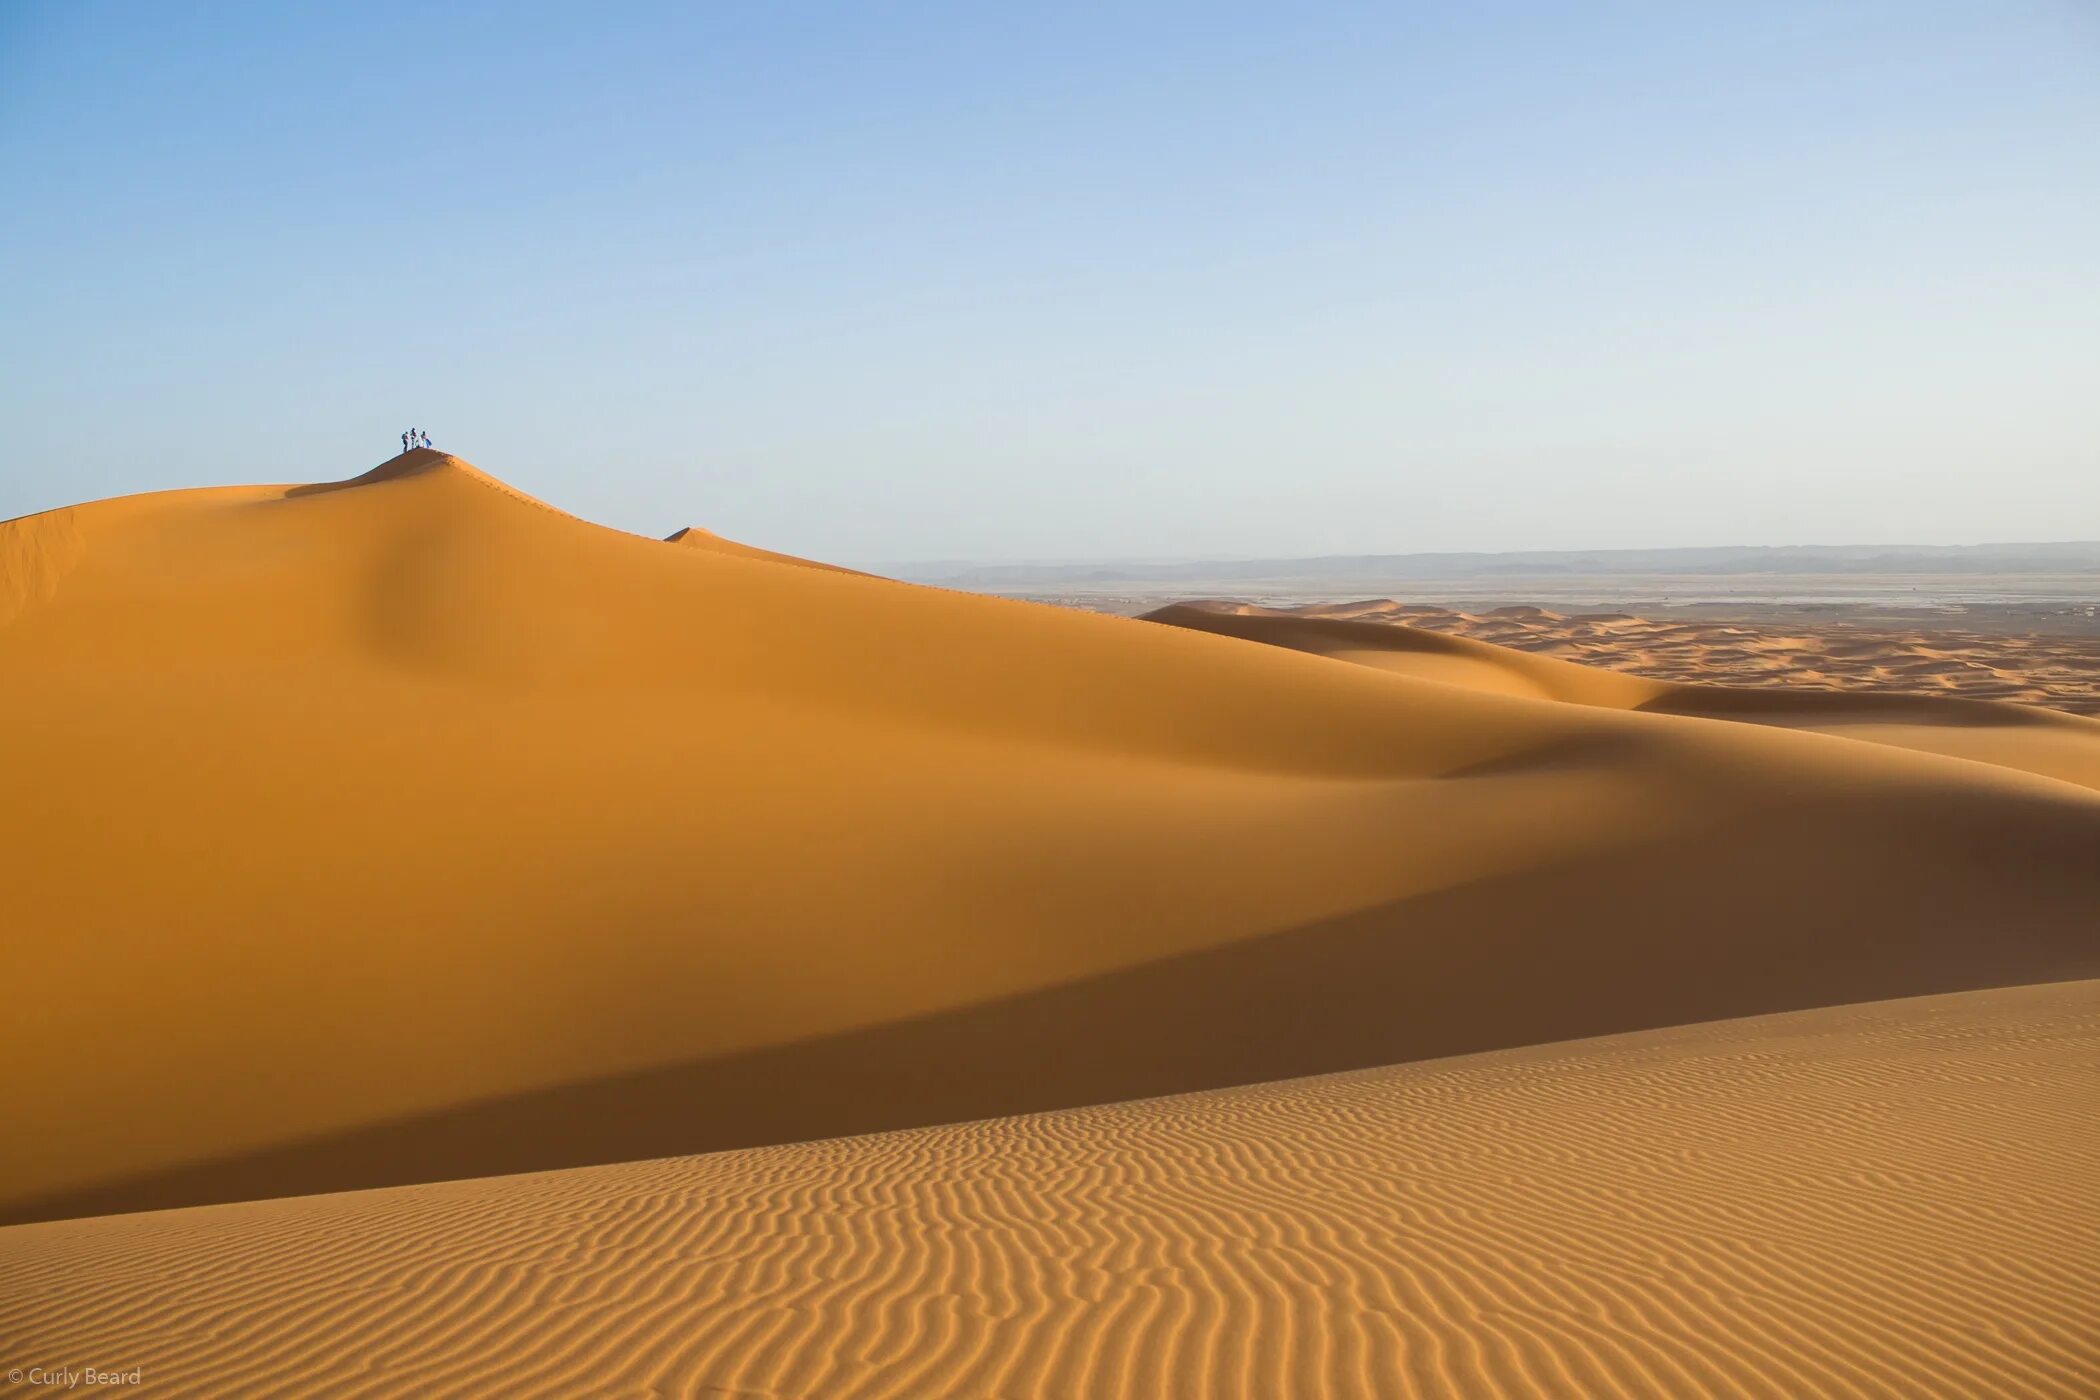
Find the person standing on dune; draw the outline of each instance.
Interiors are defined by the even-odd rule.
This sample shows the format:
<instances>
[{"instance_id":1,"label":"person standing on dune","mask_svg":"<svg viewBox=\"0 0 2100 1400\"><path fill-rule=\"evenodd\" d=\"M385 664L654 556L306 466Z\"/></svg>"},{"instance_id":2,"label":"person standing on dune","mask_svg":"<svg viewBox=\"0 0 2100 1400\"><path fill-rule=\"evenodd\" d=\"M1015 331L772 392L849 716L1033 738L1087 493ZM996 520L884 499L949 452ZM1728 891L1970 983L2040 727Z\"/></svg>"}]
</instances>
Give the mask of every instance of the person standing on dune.
<instances>
[{"instance_id":1,"label":"person standing on dune","mask_svg":"<svg viewBox=\"0 0 2100 1400\"><path fill-rule=\"evenodd\" d=\"M404 431L401 436L402 452L405 455L410 449L410 434Z\"/></svg>"}]
</instances>

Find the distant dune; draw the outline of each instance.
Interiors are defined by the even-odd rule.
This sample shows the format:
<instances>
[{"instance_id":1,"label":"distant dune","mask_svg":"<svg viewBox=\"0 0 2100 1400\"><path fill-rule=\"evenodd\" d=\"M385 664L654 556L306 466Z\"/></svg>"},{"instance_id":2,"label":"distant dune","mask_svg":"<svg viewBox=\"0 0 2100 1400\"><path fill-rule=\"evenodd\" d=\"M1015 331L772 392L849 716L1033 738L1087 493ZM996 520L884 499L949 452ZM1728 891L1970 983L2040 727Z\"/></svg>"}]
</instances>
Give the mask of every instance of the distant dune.
<instances>
[{"instance_id":1,"label":"distant dune","mask_svg":"<svg viewBox=\"0 0 2100 1400\"><path fill-rule=\"evenodd\" d=\"M1647 677L1696 685L2001 700L2100 717L2100 636L2058 633L1985 634L1947 625L1923 627L1842 621L1824 624L1751 623L1691 617L1647 617L1618 611L1565 613L1534 606L1504 606L1482 612L1372 598L1355 602L1264 608L1236 602L1199 602L1192 606L1247 615L1278 614L1312 619L1380 622L1470 639Z\"/></svg>"},{"instance_id":2,"label":"distant dune","mask_svg":"<svg viewBox=\"0 0 2100 1400\"><path fill-rule=\"evenodd\" d=\"M88 504L0 524L0 829L11 968L10 1149L0 1156L0 1210L20 1220L559 1167L959 1121L1805 1007L2100 975L2100 794L2092 792L2094 729L2006 706L1854 704L1699 695L1497 649L1395 649L1365 635L1214 636L1263 619L1184 618L1174 627L954 593L810 566L695 534L674 544L587 525L448 456L420 451L347 483L174 492Z\"/></svg>"},{"instance_id":3,"label":"distant dune","mask_svg":"<svg viewBox=\"0 0 2100 1400\"><path fill-rule=\"evenodd\" d=\"M1474 689L1608 708L1739 721L1829 734L1996 764L2100 789L2100 720L2024 705L1929 693L1914 673L1887 674L1890 643L1854 642L1849 655L1833 656L1804 639L1758 640L1744 628L1698 623L1660 624L1614 616L1570 619L1540 608L1510 607L1481 617L1379 601L1275 610L1241 603L1178 604L1147 614L1147 619L1365 665L1396 674ZM1746 669L1761 685L1689 684L1653 679L1650 646L1663 633L1680 672L1734 680ZM1538 652L1578 654L1625 668L1609 670ZM1993 672L1995 685L2011 686L2007 676ZM1767 659L1772 670L1751 669Z\"/></svg>"},{"instance_id":4,"label":"distant dune","mask_svg":"<svg viewBox=\"0 0 2100 1400\"><path fill-rule=\"evenodd\" d=\"M41 1225L0 1231L0 1336L35 1339L35 1356L141 1363L143 1394L999 1397L1260 1400L1286 1396L2092 1397L2100 1382L2100 1160L2092 1139L2100 984L2084 982L1795 1013L1069 1112L605 1168Z\"/></svg>"}]
</instances>

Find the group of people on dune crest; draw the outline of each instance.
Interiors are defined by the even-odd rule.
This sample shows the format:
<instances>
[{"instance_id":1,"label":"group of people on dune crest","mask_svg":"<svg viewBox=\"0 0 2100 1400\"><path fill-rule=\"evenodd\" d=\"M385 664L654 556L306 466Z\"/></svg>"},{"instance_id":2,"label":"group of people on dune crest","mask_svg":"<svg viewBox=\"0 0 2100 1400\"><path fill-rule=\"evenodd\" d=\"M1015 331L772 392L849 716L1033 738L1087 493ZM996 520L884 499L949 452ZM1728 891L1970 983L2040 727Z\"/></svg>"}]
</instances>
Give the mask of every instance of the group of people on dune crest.
<instances>
[{"instance_id":1,"label":"group of people on dune crest","mask_svg":"<svg viewBox=\"0 0 2100 1400\"><path fill-rule=\"evenodd\" d=\"M401 434L402 450L403 454L418 447L427 449L431 448L432 444L428 434L412 428Z\"/></svg>"}]
</instances>

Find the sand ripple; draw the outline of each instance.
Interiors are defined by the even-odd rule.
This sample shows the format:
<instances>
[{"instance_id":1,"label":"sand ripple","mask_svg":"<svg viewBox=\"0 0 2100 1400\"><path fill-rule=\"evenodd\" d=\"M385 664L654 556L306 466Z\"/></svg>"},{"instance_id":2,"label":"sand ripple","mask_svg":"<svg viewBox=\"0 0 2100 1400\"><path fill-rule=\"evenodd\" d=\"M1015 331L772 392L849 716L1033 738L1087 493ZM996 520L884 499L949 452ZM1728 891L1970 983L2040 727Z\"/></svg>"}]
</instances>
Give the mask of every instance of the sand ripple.
<instances>
[{"instance_id":1,"label":"sand ripple","mask_svg":"<svg viewBox=\"0 0 2100 1400\"><path fill-rule=\"evenodd\" d=\"M1054 1114L595 1169L17 1227L0 1233L0 1330L17 1362L139 1366L159 1395L1252 1396L1375 1395L2092 1396L2100 1385L2100 1141L2100 983L2082 982L1788 1014Z\"/></svg>"}]
</instances>

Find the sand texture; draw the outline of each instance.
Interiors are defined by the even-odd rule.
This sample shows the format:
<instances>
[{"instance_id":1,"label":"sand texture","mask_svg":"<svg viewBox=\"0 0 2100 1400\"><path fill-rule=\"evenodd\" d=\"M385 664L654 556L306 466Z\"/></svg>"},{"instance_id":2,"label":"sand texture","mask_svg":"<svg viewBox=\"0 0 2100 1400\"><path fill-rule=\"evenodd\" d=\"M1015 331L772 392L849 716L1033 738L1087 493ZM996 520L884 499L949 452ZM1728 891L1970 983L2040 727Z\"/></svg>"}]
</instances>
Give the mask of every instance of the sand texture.
<instances>
[{"instance_id":1,"label":"sand texture","mask_svg":"<svg viewBox=\"0 0 2100 1400\"><path fill-rule=\"evenodd\" d=\"M1342 655L896 583L689 536L672 543L587 525L447 455L418 451L350 482L175 492L95 503L0 524L0 811L11 1017L0 1219L20 1221L566 1167L947 1123L1805 1007L2100 975L2100 812L2093 722L2012 705L1679 688L1456 638L1425 673L1388 625L1284 618L1278 627L1357 626Z\"/></svg>"},{"instance_id":2,"label":"sand texture","mask_svg":"<svg viewBox=\"0 0 2100 1400\"><path fill-rule=\"evenodd\" d=\"M1382 1396L2089 1397L2100 1387L2100 983L2078 982L1780 1015L1044 1115L596 1169L18 1227L0 1233L0 1336L36 1339L38 1359L143 1367L144 1393L163 1395L969 1397L1378 1397Z\"/></svg>"}]
</instances>

